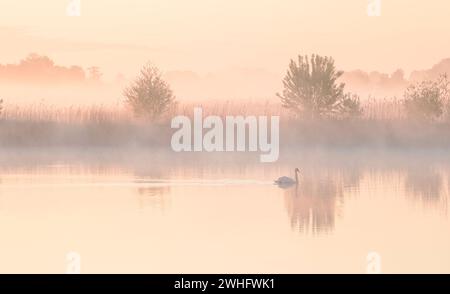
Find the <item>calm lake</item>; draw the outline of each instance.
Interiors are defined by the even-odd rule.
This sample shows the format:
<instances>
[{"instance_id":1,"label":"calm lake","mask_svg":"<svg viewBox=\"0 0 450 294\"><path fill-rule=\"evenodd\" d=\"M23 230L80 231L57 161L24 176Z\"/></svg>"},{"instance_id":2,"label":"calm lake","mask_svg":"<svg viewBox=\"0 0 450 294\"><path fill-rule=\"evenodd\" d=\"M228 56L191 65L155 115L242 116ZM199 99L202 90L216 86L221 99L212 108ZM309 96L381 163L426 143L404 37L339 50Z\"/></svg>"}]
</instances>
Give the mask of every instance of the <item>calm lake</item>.
<instances>
[{"instance_id":1,"label":"calm lake","mask_svg":"<svg viewBox=\"0 0 450 294\"><path fill-rule=\"evenodd\" d=\"M274 164L259 164L256 155L239 158L222 156L190 157L166 153L148 152L143 155L108 152L94 152L90 155L82 152L17 152L3 153L0 162L0 273L65 273L68 265L67 255L71 252L79 253L81 273L366 273L374 251L379 258L379 266L382 273L450 273L450 238L449 199L450 159L439 152L384 153L368 152L301 152L284 157ZM300 167L300 184L283 190L272 183L274 179L284 175L294 177L294 167Z\"/></svg>"}]
</instances>

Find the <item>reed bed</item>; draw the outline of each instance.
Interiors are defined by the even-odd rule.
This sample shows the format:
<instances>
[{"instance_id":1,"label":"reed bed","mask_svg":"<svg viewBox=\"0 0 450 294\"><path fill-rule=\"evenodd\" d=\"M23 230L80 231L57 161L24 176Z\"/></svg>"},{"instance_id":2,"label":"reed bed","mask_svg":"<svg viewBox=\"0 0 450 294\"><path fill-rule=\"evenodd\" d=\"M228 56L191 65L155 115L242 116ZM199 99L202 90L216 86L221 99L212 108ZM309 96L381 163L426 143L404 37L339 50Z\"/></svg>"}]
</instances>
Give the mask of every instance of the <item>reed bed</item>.
<instances>
[{"instance_id":1,"label":"reed bed","mask_svg":"<svg viewBox=\"0 0 450 294\"><path fill-rule=\"evenodd\" d=\"M42 121L50 122L73 123L85 123L90 122L99 123L111 121L115 121L130 122L133 118L132 114L124 108L99 105L90 106L90 107L77 106L59 107L51 105L37 104L34 104L25 106L11 105L5 105L5 107L0 118L4 120L25 121L37 122Z\"/></svg>"},{"instance_id":2,"label":"reed bed","mask_svg":"<svg viewBox=\"0 0 450 294\"><path fill-rule=\"evenodd\" d=\"M70 123L84 123L123 122L128 123L137 122L141 122L144 120L134 117L132 112L125 107L119 106L94 105L89 107L83 106L68 106L64 107L52 105L38 104L34 104L23 106L6 104L0 118L1 120L30 121L36 122L40 121ZM179 104L172 108L166 113L162 115L161 121L169 120L176 115L192 116L194 107L198 107L202 108L204 116L215 115L223 118L227 116L235 116L239 115L243 116L254 115L279 116L284 119L291 120L297 118L290 110L283 108L279 102L267 100L261 102L255 101L243 102L232 101L195 103L187 103ZM389 121L406 119L403 107L402 101L394 97L381 99L369 98L362 102L363 114L359 119Z\"/></svg>"},{"instance_id":3,"label":"reed bed","mask_svg":"<svg viewBox=\"0 0 450 294\"><path fill-rule=\"evenodd\" d=\"M403 101L395 97L389 98L378 99L373 97L369 97L366 101L362 102L362 106L364 111L362 117L363 119L376 120L388 121L397 120L406 120L406 115L403 106Z\"/></svg>"},{"instance_id":4,"label":"reed bed","mask_svg":"<svg viewBox=\"0 0 450 294\"><path fill-rule=\"evenodd\" d=\"M267 100L241 103L233 101L178 104L167 112L156 122L134 117L131 111L122 106L107 106L101 105L88 107L74 106L62 107L40 104L26 106L6 105L0 117L0 147L5 148L59 146L81 147L104 146L116 148L134 146L170 148L170 140L174 130L170 128L170 119L177 115L183 115L193 118L193 107L202 107L203 116L216 115L220 117L233 116L265 115L270 116L277 115L281 117L280 134L282 148L294 148L308 146L342 147L346 148L355 146L378 147L391 146L405 148L415 147L426 148L450 148L450 124L444 119L432 122L413 122L408 120L404 114L402 101L394 98L378 99L370 98L362 102L364 112L361 118L346 120L332 120L306 121L298 120L292 112L282 107L279 102Z\"/></svg>"}]
</instances>

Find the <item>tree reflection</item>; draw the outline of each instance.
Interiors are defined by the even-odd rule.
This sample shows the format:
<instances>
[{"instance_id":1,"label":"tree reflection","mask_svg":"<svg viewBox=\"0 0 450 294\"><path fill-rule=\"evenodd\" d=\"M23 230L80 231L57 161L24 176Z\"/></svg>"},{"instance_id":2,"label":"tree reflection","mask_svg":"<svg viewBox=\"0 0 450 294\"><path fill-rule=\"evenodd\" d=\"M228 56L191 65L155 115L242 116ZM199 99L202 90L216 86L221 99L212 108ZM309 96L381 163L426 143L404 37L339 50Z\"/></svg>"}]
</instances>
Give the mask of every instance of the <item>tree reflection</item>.
<instances>
[{"instance_id":1,"label":"tree reflection","mask_svg":"<svg viewBox=\"0 0 450 294\"><path fill-rule=\"evenodd\" d=\"M439 202L442 193L443 185L443 180L441 176L438 171L432 168L411 168L408 169L405 181L405 188L406 192L414 198L419 199L424 202L428 204Z\"/></svg>"},{"instance_id":2,"label":"tree reflection","mask_svg":"<svg viewBox=\"0 0 450 294\"><path fill-rule=\"evenodd\" d=\"M163 186L157 186L153 187L138 187L138 195L139 207L142 209L146 207L156 208L164 211L168 204L168 202L165 196L170 192L170 188Z\"/></svg>"}]
</instances>

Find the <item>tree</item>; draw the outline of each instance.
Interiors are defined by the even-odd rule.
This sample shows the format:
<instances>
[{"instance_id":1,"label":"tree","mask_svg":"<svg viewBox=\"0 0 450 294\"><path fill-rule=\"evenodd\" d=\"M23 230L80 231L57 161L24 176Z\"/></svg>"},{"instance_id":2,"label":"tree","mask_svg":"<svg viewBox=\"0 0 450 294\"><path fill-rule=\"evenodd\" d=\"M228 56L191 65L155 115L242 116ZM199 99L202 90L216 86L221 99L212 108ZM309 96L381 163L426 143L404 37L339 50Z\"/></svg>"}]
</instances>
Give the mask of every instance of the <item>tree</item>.
<instances>
[{"instance_id":1,"label":"tree","mask_svg":"<svg viewBox=\"0 0 450 294\"><path fill-rule=\"evenodd\" d=\"M49 57L40 55L35 53L30 53L25 59L21 60L20 65L24 67L37 68L35 69L42 68L51 68L54 66L54 62Z\"/></svg>"},{"instance_id":2,"label":"tree","mask_svg":"<svg viewBox=\"0 0 450 294\"><path fill-rule=\"evenodd\" d=\"M284 89L282 94L276 94L281 100L283 107L289 108L297 114L310 118L317 118L327 116L340 115L349 111L354 114L361 111L359 100L354 98L357 96L350 94L344 94L345 83L337 83L338 78L344 73L341 71L337 71L335 67L333 58L329 57L324 57L317 55L313 55L308 60L308 56L298 55L298 64L293 60L290 61L288 70L283 82Z\"/></svg>"},{"instance_id":3,"label":"tree","mask_svg":"<svg viewBox=\"0 0 450 294\"><path fill-rule=\"evenodd\" d=\"M89 73L90 79L95 82L99 82L102 76L102 74L99 67L95 66L92 66L87 69Z\"/></svg>"},{"instance_id":4,"label":"tree","mask_svg":"<svg viewBox=\"0 0 450 294\"><path fill-rule=\"evenodd\" d=\"M124 90L124 95L126 98L126 102L132 109L135 115L139 117L145 117L151 120L155 119L168 110L175 102L175 98L172 91L167 83L162 79L160 70L150 64L147 64L141 69L140 74L132 84Z\"/></svg>"},{"instance_id":5,"label":"tree","mask_svg":"<svg viewBox=\"0 0 450 294\"><path fill-rule=\"evenodd\" d=\"M0 99L0 116L1 116L3 108L3 99Z\"/></svg>"},{"instance_id":6,"label":"tree","mask_svg":"<svg viewBox=\"0 0 450 294\"><path fill-rule=\"evenodd\" d=\"M434 80L426 80L412 84L405 90L404 97L404 105L406 113L410 118L422 120L431 120L439 118L443 113L445 104L448 103L450 96L450 91L449 82L445 74Z\"/></svg>"},{"instance_id":7,"label":"tree","mask_svg":"<svg viewBox=\"0 0 450 294\"><path fill-rule=\"evenodd\" d=\"M338 111L341 118L355 118L360 116L363 114L363 110L361 106L360 99L358 95L350 93L347 93L341 102L338 106Z\"/></svg>"}]
</instances>

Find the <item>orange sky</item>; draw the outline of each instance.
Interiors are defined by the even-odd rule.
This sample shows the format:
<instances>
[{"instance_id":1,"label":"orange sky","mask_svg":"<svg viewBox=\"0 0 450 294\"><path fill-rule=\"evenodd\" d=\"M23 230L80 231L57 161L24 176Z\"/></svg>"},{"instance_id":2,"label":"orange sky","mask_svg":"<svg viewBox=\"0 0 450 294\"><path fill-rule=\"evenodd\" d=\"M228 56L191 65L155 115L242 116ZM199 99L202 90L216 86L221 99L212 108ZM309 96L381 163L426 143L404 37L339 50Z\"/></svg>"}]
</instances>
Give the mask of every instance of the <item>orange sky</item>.
<instances>
[{"instance_id":1,"label":"orange sky","mask_svg":"<svg viewBox=\"0 0 450 294\"><path fill-rule=\"evenodd\" d=\"M381 0L382 8L380 17L369 17L366 11L368 3L375 0L210 0L81 0L81 17L70 17L66 15L66 7L70 0L50 0L36 1L14 0L0 0L0 63L16 62L31 52L49 55L56 63L65 65L76 64L83 66L97 65L101 67L107 76L113 76L120 72L132 76L142 64L149 59L165 70L191 70L202 73L230 68L259 68L275 72L284 72L290 58L299 53L316 53L333 56L340 68L347 70L359 68L367 71L377 70L389 73L400 67L407 70L428 68L443 58L450 57L450 23L448 16L450 0Z\"/></svg>"}]
</instances>

